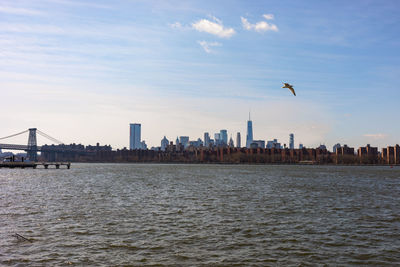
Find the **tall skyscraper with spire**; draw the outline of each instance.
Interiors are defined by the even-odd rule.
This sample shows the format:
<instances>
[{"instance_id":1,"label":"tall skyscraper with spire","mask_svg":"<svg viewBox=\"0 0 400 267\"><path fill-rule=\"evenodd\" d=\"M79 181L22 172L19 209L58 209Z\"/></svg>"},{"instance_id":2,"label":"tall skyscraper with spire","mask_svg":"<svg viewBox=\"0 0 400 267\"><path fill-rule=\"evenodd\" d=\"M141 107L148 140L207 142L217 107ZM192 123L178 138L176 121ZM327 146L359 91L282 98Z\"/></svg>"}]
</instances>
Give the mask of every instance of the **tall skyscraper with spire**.
<instances>
[{"instance_id":1,"label":"tall skyscraper with spire","mask_svg":"<svg viewBox=\"0 0 400 267\"><path fill-rule=\"evenodd\" d=\"M294 149L294 134L292 133L288 136L290 137L289 144L289 149Z\"/></svg>"},{"instance_id":2,"label":"tall skyscraper with spire","mask_svg":"<svg viewBox=\"0 0 400 267\"><path fill-rule=\"evenodd\" d=\"M249 113L249 119L247 123L247 130L246 143L246 147L249 148L250 148L250 146L253 141L253 131L252 122L250 116L250 111Z\"/></svg>"}]
</instances>

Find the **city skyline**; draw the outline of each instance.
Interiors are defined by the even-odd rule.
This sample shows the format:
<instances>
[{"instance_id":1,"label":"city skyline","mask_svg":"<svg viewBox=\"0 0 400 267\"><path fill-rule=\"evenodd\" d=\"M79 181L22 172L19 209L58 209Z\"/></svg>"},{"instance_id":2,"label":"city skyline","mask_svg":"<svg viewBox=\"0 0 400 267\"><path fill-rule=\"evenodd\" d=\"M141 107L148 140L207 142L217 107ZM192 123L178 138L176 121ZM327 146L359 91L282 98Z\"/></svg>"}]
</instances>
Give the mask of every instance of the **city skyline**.
<instances>
[{"instance_id":1,"label":"city skyline","mask_svg":"<svg viewBox=\"0 0 400 267\"><path fill-rule=\"evenodd\" d=\"M310 148L323 144L330 148L337 143L359 147L368 144L381 147L399 143L400 133L397 112L399 73L400 5L397 1L342 1L332 2L310 1L301 4L295 1L184 1L116 1L111 4L106 1L26 1L6 1L0 3L0 31L2 50L0 54L0 88L3 98L1 120L0 132L4 136L32 127L43 129L66 143L94 144L100 142L116 148L127 147L128 134L126 124L136 120L142 124L142 136L149 147L158 146L163 135L174 140L176 136L185 135L198 139L207 129L212 135L223 129L232 134L241 131L243 146L246 130L246 114L251 108L255 140L276 138L286 145L288 133L295 133L296 146L301 143ZM282 82L288 82L295 87L297 96L282 88ZM24 137L14 143L27 143Z\"/></svg>"}]
</instances>

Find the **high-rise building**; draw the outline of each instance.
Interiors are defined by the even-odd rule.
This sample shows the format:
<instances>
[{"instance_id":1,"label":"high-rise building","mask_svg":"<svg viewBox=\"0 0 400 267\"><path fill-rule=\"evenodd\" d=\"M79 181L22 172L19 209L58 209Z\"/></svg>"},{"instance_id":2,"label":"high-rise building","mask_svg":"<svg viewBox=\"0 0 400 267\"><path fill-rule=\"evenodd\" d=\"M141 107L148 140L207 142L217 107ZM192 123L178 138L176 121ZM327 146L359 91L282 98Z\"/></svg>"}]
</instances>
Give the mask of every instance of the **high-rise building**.
<instances>
[{"instance_id":1,"label":"high-rise building","mask_svg":"<svg viewBox=\"0 0 400 267\"><path fill-rule=\"evenodd\" d=\"M129 146L131 150L134 149L142 149L141 138L141 124L135 123L131 123L130 126L130 146Z\"/></svg>"},{"instance_id":2,"label":"high-rise building","mask_svg":"<svg viewBox=\"0 0 400 267\"><path fill-rule=\"evenodd\" d=\"M185 149L189 144L189 137L187 136L180 136L179 139L180 142L183 146Z\"/></svg>"},{"instance_id":3,"label":"high-rise building","mask_svg":"<svg viewBox=\"0 0 400 267\"><path fill-rule=\"evenodd\" d=\"M228 146L229 144L229 147L234 147L234 142L232 137L231 135L229 142Z\"/></svg>"},{"instance_id":4,"label":"high-rise building","mask_svg":"<svg viewBox=\"0 0 400 267\"><path fill-rule=\"evenodd\" d=\"M141 143L141 149L146 150L147 148L147 144L146 144L144 139Z\"/></svg>"},{"instance_id":5,"label":"high-rise building","mask_svg":"<svg viewBox=\"0 0 400 267\"><path fill-rule=\"evenodd\" d=\"M167 138L166 137L165 135L164 137L161 141L161 150L164 151L165 151L167 147L169 144L169 142Z\"/></svg>"},{"instance_id":6,"label":"high-rise building","mask_svg":"<svg viewBox=\"0 0 400 267\"><path fill-rule=\"evenodd\" d=\"M247 130L246 143L246 147L249 148L250 148L250 146L253 141L253 131L252 122L250 118L250 112L249 114L249 119L247 123Z\"/></svg>"},{"instance_id":7,"label":"high-rise building","mask_svg":"<svg viewBox=\"0 0 400 267\"><path fill-rule=\"evenodd\" d=\"M270 149L272 148L279 149L281 148L281 144L279 143L277 139L274 139L270 141L267 141L266 148Z\"/></svg>"},{"instance_id":8,"label":"high-rise building","mask_svg":"<svg viewBox=\"0 0 400 267\"><path fill-rule=\"evenodd\" d=\"M177 136L176 141L176 146L180 145L179 144L179 138Z\"/></svg>"},{"instance_id":9,"label":"high-rise building","mask_svg":"<svg viewBox=\"0 0 400 267\"><path fill-rule=\"evenodd\" d=\"M240 148L241 146L241 137L240 132L237 132L236 145L237 148Z\"/></svg>"},{"instance_id":10,"label":"high-rise building","mask_svg":"<svg viewBox=\"0 0 400 267\"><path fill-rule=\"evenodd\" d=\"M204 135L204 145L205 147L209 147L210 143L210 137L208 132L205 132Z\"/></svg>"},{"instance_id":11,"label":"high-rise building","mask_svg":"<svg viewBox=\"0 0 400 267\"><path fill-rule=\"evenodd\" d=\"M292 133L288 136L290 137L289 144L289 149L294 149L294 134Z\"/></svg>"},{"instance_id":12,"label":"high-rise building","mask_svg":"<svg viewBox=\"0 0 400 267\"><path fill-rule=\"evenodd\" d=\"M337 153L335 152L341 147L340 143L338 143L334 145L333 148L333 153Z\"/></svg>"},{"instance_id":13,"label":"high-rise building","mask_svg":"<svg viewBox=\"0 0 400 267\"><path fill-rule=\"evenodd\" d=\"M221 137L220 133L215 133L214 136L214 141L216 146L220 146L221 144Z\"/></svg>"},{"instance_id":14,"label":"high-rise building","mask_svg":"<svg viewBox=\"0 0 400 267\"><path fill-rule=\"evenodd\" d=\"M252 144L255 145L253 144L257 144L256 148L265 148L265 141L263 140L253 140Z\"/></svg>"},{"instance_id":15,"label":"high-rise building","mask_svg":"<svg viewBox=\"0 0 400 267\"><path fill-rule=\"evenodd\" d=\"M303 147L304 147L302 143L299 144L299 149L303 149Z\"/></svg>"},{"instance_id":16,"label":"high-rise building","mask_svg":"<svg viewBox=\"0 0 400 267\"><path fill-rule=\"evenodd\" d=\"M227 130L223 129L224 130L220 130L220 136L221 142L225 145L229 144L228 143L228 141Z\"/></svg>"}]
</instances>

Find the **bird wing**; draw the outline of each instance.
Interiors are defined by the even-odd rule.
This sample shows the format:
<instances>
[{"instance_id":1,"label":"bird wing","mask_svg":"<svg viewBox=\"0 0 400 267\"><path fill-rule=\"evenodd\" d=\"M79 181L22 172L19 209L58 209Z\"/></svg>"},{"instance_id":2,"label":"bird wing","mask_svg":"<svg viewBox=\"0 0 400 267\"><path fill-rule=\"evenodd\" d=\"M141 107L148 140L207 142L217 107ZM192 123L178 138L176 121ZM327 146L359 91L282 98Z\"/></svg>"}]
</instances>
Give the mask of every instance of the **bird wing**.
<instances>
[{"instance_id":1,"label":"bird wing","mask_svg":"<svg viewBox=\"0 0 400 267\"><path fill-rule=\"evenodd\" d=\"M289 87L288 89L294 94L295 97L296 95L295 91L293 87Z\"/></svg>"}]
</instances>

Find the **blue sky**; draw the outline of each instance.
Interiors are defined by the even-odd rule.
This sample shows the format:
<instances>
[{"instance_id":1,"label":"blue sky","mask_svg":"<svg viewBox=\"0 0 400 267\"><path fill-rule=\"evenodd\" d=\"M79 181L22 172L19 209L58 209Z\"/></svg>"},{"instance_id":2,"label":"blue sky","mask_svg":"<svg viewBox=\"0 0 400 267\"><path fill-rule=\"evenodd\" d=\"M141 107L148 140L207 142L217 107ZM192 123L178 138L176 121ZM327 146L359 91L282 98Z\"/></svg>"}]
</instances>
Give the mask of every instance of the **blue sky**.
<instances>
[{"instance_id":1,"label":"blue sky","mask_svg":"<svg viewBox=\"0 0 400 267\"><path fill-rule=\"evenodd\" d=\"M66 143L79 142L84 144L105 143L117 148L128 146L129 122L142 123L142 136L149 146L157 146L164 135L172 141L179 135L188 135L193 139L225 129L235 137L238 130L245 138L246 120L251 109L255 138L266 140L277 138L283 143L288 143L289 133L294 132L296 147L299 142L312 147L324 143L330 147L338 142L357 147L368 143L380 147L400 142L399 110L400 50L400 3L396 1L207 1L88 1L62 0L12 1L2 0L0 4L0 83L2 112L0 130L2 137L34 126ZM297 96L292 96L288 90L280 88L283 81L294 85ZM10 141L25 143L27 137Z\"/></svg>"}]
</instances>

